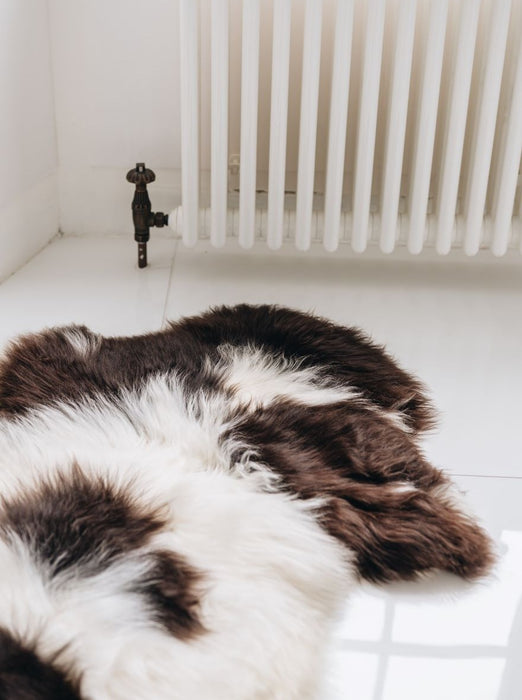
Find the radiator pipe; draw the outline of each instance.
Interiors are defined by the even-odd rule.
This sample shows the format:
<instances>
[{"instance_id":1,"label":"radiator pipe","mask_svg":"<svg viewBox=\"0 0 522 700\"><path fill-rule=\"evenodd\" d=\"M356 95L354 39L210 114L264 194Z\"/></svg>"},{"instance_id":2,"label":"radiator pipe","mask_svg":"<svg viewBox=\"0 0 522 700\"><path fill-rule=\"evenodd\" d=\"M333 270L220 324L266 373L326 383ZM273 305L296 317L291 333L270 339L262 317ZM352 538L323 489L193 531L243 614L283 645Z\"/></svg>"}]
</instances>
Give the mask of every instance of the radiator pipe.
<instances>
[{"instance_id":1,"label":"radiator pipe","mask_svg":"<svg viewBox=\"0 0 522 700\"><path fill-rule=\"evenodd\" d=\"M151 203L148 195L147 184L155 181L155 173L151 170L146 168L144 163L137 163L135 168L129 171L126 177L127 181L135 185L135 192L131 207L135 234L134 237L138 245L138 267L143 268L147 266L147 244L150 239L150 227L162 227L168 224L168 215L161 212L151 212Z\"/></svg>"}]
</instances>

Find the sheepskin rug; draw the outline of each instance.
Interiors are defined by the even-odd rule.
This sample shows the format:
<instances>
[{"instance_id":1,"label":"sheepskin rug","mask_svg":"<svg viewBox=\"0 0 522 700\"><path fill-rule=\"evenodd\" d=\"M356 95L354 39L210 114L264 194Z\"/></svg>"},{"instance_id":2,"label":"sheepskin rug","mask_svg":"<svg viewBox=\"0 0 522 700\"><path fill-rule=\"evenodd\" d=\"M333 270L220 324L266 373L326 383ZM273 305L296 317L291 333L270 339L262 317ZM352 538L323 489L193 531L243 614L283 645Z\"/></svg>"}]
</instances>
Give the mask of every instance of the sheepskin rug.
<instances>
[{"instance_id":1,"label":"sheepskin rug","mask_svg":"<svg viewBox=\"0 0 522 700\"><path fill-rule=\"evenodd\" d=\"M105 338L81 326L55 328L14 340L0 359L0 696L6 700L29 700L82 698L96 700L308 700L317 697L324 652L346 594L360 581L385 582L416 578L441 569L471 580L486 574L493 560L489 537L463 508L447 477L427 462L417 444L422 433L433 426L433 410L422 385L360 331L286 308L242 305L218 308L196 317L182 319L161 332L130 338Z\"/></svg>"}]
</instances>

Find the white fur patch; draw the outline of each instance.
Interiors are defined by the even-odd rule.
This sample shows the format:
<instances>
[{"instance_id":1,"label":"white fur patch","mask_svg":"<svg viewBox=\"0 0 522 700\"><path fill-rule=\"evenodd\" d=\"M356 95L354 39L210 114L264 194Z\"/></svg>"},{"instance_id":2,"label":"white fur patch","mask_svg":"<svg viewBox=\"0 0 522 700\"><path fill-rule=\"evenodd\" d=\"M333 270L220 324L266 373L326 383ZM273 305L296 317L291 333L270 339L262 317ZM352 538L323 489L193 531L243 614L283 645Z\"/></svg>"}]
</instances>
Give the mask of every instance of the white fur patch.
<instances>
[{"instance_id":1,"label":"white fur patch","mask_svg":"<svg viewBox=\"0 0 522 700\"><path fill-rule=\"evenodd\" d=\"M413 493L419 490L417 488L412 482L402 481L396 481L391 483L394 492L400 494Z\"/></svg>"},{"instance_id":2,"label":"white fur patch","mask_svg":"<svg viewBox=\"0 0 522 700\"><path fill-rule=\"evenodd\" d=\"M358 397L360 393L347 387L333 386L322 376L320 368L302 368L299 362L292 362L280 356L272 356L256 348L237 348L225 345L220 347L221 362L217 369L226 390L231 391L239 404L248 405L253 408L264 407L278 399L287 399L311 406L316 406L344 401Z\"/></svg>"},{"instance_id":3,"label":"white fur patch","mask_svg":"<svg viewBox=\"0 0 522 700\"><path fill-rule=\"evenodd\" d=\"M409 434L414 433L411 427L407 425L404 414L399 411L393 410L388 410L375 408L371 403L367 406L368 410L373 410L390 423L395 427Z\"/></svg>"},{"instance_id":4,"label":"white fur patch","mask_svg":"<svg viewBox=\"0 0 522 700\"><path fill-rule=\"evenodd\" d=\"M60 329L63 336L77 353L81 356L87 356L95 351L99 347L101 340L96 334L89 332L87 335L82 329L74 327L69 327Z\"/></svg>"}]
</instances>

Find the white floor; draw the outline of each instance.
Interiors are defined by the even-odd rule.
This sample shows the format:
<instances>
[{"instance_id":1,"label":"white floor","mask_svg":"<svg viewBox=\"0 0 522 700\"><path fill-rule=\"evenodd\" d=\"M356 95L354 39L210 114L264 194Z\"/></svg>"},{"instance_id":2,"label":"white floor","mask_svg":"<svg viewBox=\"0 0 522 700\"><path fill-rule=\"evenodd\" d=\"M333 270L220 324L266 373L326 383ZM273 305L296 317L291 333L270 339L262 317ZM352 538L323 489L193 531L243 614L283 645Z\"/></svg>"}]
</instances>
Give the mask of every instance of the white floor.
<instances>
[{"instance_id":1,"label":"white floor","mask_svg":"<svg viewBox=\"0 0 522 700\"><path fill-rule=\"evenodd\" d=\"M279 253L198 250L188 251L171 239L155 239L149 248L150 266L143 271L135 267L135 245L128 239L62 238L51 244L0 287L0 346L16 333L69 322L83 323L108 335L132 334L160 328L166 319L199 312L212 304L267 301L318 312L344 324L361 326L392 352L405 368L412 370L426 382L441 413L440 429L426 440L425 450L434 463L450 471L497 542L502 555L492 579L470 587L442 575L429 582L381 588L368 586L352 596L338 633L330 671L337 688L327 698L358 700L520 700L522 696L522 358L522 263L509 264L397 262L391 259L375 262Z\"/></svg>"}]
</instances>

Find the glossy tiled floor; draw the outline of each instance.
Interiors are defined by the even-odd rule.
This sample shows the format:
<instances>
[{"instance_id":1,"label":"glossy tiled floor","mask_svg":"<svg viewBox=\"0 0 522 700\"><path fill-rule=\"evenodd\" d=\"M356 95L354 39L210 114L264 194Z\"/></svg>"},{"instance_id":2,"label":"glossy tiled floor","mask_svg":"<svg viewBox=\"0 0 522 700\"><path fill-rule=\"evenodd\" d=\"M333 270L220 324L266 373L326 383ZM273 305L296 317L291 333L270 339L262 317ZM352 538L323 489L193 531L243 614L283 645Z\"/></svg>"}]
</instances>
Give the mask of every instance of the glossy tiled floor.
<instances>
[{"instance_id":1,"label":"glossy tiled floor","mask_svg":"<svg viewBox=\"0 0 522 700\"><path fill-rule=\"evenodd\" d=\"M500 562L491 579L470 587L443 575L422 583L381 587L365 587L352 595L339 628L331 658L331 688L324 693L328 700L516 700L522 699L522 369L522 265L484 265L477 263L372 262L278 254L183 249L170 239L156 239L150 247L150 267L143 271L136 270L134 246L125 239L59 238L0 287L0 345L17 332L70 322L83 323L105 334L129 334L160 328L165 319L201 311L212 304L267 301L315 311L338 321L363 327L378 341L384 343L405 367L416 372L427 384L441 413L440 429L426 440L425 449L432 461L450 471L498 543Z\"/></svg>"}]
</instances>

